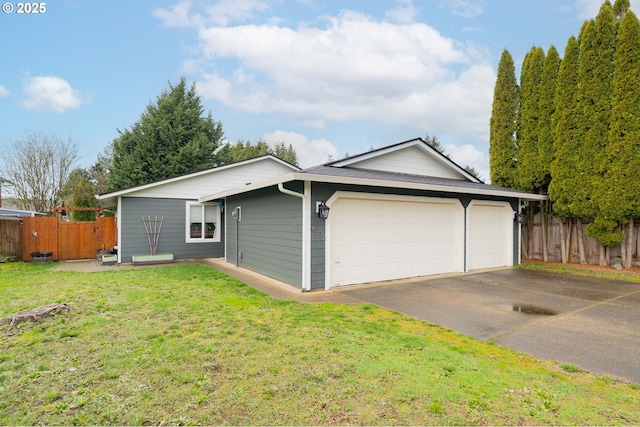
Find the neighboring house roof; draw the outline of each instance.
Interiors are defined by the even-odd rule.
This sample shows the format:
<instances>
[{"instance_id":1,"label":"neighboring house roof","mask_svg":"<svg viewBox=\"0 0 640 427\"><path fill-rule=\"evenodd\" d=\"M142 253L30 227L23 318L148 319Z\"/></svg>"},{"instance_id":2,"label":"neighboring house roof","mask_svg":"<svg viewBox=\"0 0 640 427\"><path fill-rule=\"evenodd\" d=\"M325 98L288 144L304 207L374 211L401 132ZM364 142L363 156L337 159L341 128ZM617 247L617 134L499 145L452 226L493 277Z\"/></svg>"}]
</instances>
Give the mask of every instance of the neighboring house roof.
<instances>
[{"instance_id":1,"label":"neighboring house roof","mask_svg":"<svg viewBox=\"0 0 640 427\"><path fill-rule=\"evenodd\" d=\"M217 175L221 175L225 171L242 166L247 166L270 163L282 169L293 171L299 171L300 169L272 155L266 155L255 158L215 167L209 169L136 186L108 193L97 195L97 199L101 201L103 206L115 206L119 196L168 198L175 197L197 199L204 190L200 190L199 187L210 189L211 185L210 177ZM185 191L184 183L189 182L189 190Z\"/></svg>"},{"instance_id":2,"label":"neighboring house roof","mask_svg":"<svg viewBox=\"0 0 640 427\"><path fill-rule=\"evenodd\" d=\"M24 217L43 216L45 215L45 214L33 211L22 210L9 208L0 208L0 216Z\"/></svg>"},{"instance_id":3,"label":"neighboring house roof","mask_svg":"<svg viewBox=\"0 0 640 427\"><path fill-rule=\"evenodd\" d=\"M305 181L421 190L491 196L510 197L526 200L546 200L547 196L535 194L484 184L446 157L429 146L422 139L415 139L345 159L271 178L264 181L215 193L199 198L200 202L210 201L254 190L295 181ZM429 174L417 173L424 170Z\"/></svg>"}]
</instances>

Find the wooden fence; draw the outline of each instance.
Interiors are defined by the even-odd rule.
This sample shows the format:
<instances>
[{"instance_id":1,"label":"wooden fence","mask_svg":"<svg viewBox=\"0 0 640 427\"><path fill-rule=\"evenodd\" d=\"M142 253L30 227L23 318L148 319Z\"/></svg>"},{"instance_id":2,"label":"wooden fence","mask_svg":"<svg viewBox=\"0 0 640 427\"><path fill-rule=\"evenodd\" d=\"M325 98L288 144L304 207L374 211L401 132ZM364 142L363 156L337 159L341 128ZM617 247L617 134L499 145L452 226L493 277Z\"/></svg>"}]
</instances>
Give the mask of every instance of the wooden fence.
<instances>
[{"instance_id":1,"label":"wooden fence","mask_svg":"<svg viewBox=\"0 0 640 427\"><path fill-rule=\"evenodd\" d=\"M15 257L16 260L22 260L22 221L18 218L7 217L9 218L0 218L0 254Z\"/></svg>"},{"instance_id":2,"label":"wooden fence","mask_svg":"<svg viewBox=\"0 0 640 427\"><path fill-rule=\"evenodd\" d=\"M98 250L111 248L117 244L117 231L115 218L111 217L99 218L95 221L79 222L63 222L54 217L24 217L22 227L22 258L25 262L30 260L30 252L53 252L53 260L71 260L95 258Z\"/></svg>"},{"instance_id":3,"label":"wooden fence","mask_svg":"<svg viewBox=\"0 0 640 427\"><path fill-rule=\"evenodd\" d=\"M531 243L529 243L527 225L526 221L522 225L522 254L529 253L530 249L530 258L543 260L542 217L539 213L534 216L533 233L533 238ZM562 262L561 249L561 219L551 216L549 219L547 248L548 252L548 261ZM594 239L587 236L586 231L587 224L582 224L584 240L585 257L588 264L594 264L599 264L600 247L599 243ZM578 235L576 223L573 221L569 236L569 263L579 263ZM636 223L632 243L633 265L640 266L640 261L638 258L638 234L640 231L640 224ZM621 247L620 245L609 248L610 259L610 263L617 262L621 262Z\"/></svg>"}]
</instances>

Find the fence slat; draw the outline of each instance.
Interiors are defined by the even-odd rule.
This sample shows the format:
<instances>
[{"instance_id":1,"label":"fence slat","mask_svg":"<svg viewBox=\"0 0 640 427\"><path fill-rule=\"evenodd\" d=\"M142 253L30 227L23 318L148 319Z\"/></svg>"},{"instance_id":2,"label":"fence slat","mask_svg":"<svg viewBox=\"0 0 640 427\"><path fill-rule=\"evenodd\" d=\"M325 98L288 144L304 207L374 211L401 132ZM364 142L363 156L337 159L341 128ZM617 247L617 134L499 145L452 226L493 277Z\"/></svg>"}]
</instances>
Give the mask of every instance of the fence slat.
<instances>
[{"instance_id":1,"label":"fence slat","mask_svg":"<svg viewBox=\"0 0 640 427\"><path fill-rule=\"evenodd\" d=\"M561 218L551 217L548 232L548 252L550 261L562 262L560 239L561 228L560 230ZM532 251L530 255L532 259L542 260L542 219L540 214L536 214L534 218L533 231L533 240L531 243ZM587 224L582 225L585 242L585 256L588 264L599 264L600 245L597 241L586 234L586 228ZM579 263L579 254L576 223L572 221L569 246L570 250L569 255L569 262ZM632 245L633 265L639 265L638 254L638 235L640 227L637 223L634 228L634 233ZM621 257L621 247L618 245L610 248L610 262L620 261ZM522 235L526 237L528 224L525 221L522 225ZM525 237L523 238L522 245L528 244Z\"/></svg>"}]
</instances>

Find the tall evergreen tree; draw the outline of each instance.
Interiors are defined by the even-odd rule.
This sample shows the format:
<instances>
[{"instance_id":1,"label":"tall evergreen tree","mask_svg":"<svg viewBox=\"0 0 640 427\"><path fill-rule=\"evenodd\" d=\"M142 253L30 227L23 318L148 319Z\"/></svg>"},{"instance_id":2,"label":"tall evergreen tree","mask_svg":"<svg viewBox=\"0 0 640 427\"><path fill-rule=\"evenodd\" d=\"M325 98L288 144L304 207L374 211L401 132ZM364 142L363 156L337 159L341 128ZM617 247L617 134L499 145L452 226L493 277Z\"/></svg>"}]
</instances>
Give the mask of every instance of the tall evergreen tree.
<instances>
[{"instance_id":1,"label":"tall evergreen tree","mask_svg":"<svg viewBox=\"0 0 640 427\"><path fill-rule=\"evenodd\" d=\"M640 216L640 181L638 175L640 165L640 23L633 12L629 11L624 14L618 35L614 63L611 123L610 124L609 143L606 148L608 167L601 185L598 200L602 217L608 221L608 227L615 227L609 235L612 244L617 244L622 237L615 226L631 222L630 235L633 231L633 220ZM626 267L631 267L631 247L629 247L624 262Z\"/></svg>"},{"instance_id":2,"label":"tall evergreen tree","mask_svg":"<svg viewBox=\"0 0 640 427\"><path fill-rule=\"evenodd\" d=\"M554 213L560 217L567 218L573 215L573 203L577 190L581 185L577 168L579 159L578 148L581 142L581 136L578 125L580 121L580 111L578 107L578 67L579 47L576 38L572 36L568 40L562 61L559 68L556 88L555 103L555 113L553 117L553 149L556 156L551 163L551 169L552 179L549 186L549 196L553 204Z\"/></svg>"},{"instance_id":3,"label":"tall evergreen tree","mask_svg":"<svg viewBox=\"0 0 640 427\"><path fill-rule=\"evenodd\" d=\"M94 186L85 179L83 179L75 186L73 201L73 207L82 208L95 208L97 205L97 200L94 193ZM96 211L88 210L76 210L71 212L71 217L73 221L96 221Z\"/></svg>"},{"instance_id":4,"label":"tall evergreen tree","mask_svg":"<svg viewBox=\"0 0 640 427\"><path fill-rule=\"evenodd\" d=\"M616 21L611 3L606 0L601 7L596 19L589 32L585 33L580 48L579 87L580 99L580 107L583 112L580 126L583 130L584 140L580 154L581 160L578 167L584 175L583 186L578 203L576 215L582 218L594 220L587 228L587 233L606 246L611 245L614 231L610 221L606 221L599 209L598 195L602 193L602 178L608 167L605 153L609 135L609 127L611 115L611 103L613 68L613 62L616 44ZM601 250L600 264L605 264L604 252Z\"/></svg>"},{"instance_id":5,"label":"tall evergreen tree","mask_svg":"<svg viewBox=\"0 0 640 427\"><path fill-rule=\"evenodd\" d=\"M547 52L544 63L540 89L539 108L537 158L533 179L533 184L534 188L540 188L542 193L547 193L551 178L551 166L554 156L553 140L554 142L553 119L556 111L555 100L558 74L561 61L557 49L552 45Z\"/></svg>"},{"instance_id":6,"label":"tall evergreen tree","mask_svg":"<svg viewBox=\"0 0 640 427\"><path fill-rule=\"evenodd\" d=\"M568 251L567 232L570 228L563 225L570 225L570 219L572 215L572 205L577 188L581 185L577 171L578 153L577 149L581 141L580 134L578 127L580 112L578 108L578 92L577 88L579 48L577 40L573 35L569 39L565 48L564 56L559 66L554 103L556 108L552 120L554 158L551 163L551 178L548 191L554 213L563 219L561 235L562 262L568 262ZM585 254L581 252L582 258Z\"/></svg>"},{"instance_id":7,"label":"tall evergreen tree","mask_svg":"<svg viewBox=\"0 0 640 427\"><path fill-rule=\"evenodd\" d=\"M540 114L540 102L545 55L542 48L534 46L525 56L522 67L520 83L520 107L518 113L517 138L518 153L517 176L518 188L527 191L534 190L539 179L537 175L538 163L538 145L540 130L539 124Z\"/></svg>"},{"instance_id":8,"label":"tall evergreen tree","mask_svg":"<svg viewBox=\"0 0 640 427\"><path fill-rule=\"evenodd\" d=\"M622 21L625 15L630 9L630 0L616 0L613 7L614 13L618 21Z\"/></svg>"},{"instance_id":9,"label":"tall evergreen tree","mask_svg":"<svg viewBox=\"0 0 640 427\"><path fill-rule=\"evenodd\" d=\"M516 131L516 122L519 100L519 90L516 78L514 62L510 53L505 49L502 54L499 63L492 107L492 113L490 121L490 178L493 185L511 188L516 187L516 145L515 141Z\"/></svg>"},{"instance_id":10,"label":"tall evergreen tree","mask_svg":"<svg viewBox=\"0 0 640 427\"><path fill-rule=\"evenodd\" d=\"M169 90L162 93L154 104L149 104L139 121L133 125L130 130L120 131L120 136L113 141L113 162L110 174L110 186L112 190L168 178L173 176L205 169L214 166L214 152L223 137L222 125L212 119L211 113L203 117L204 109L195 90L195 84L188 87L185 78L181 78L180 82L174 86L169 83Z\"/></svg>"}]
</instances>

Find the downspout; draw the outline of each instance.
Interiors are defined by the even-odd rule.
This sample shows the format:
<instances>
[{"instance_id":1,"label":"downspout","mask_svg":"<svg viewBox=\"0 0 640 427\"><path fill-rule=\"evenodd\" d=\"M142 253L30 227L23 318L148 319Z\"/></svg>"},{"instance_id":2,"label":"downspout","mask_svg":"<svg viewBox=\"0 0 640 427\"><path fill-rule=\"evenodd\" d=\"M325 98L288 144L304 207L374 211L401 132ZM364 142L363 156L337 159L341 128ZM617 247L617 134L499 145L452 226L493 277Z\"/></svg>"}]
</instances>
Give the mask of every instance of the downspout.
<instances>
[{"instance_id":1,"label":"downspout","mask_svg":"<svg viewBox=\"0 0 640 427\"><path fill-rule=\"evenodd\" d=\"M311 236L311 230L310 223L311 219L310 214L310 203L311 185L310 181L304 181L304 193L302 194L285 188L282 182L278 184L278 189L281 193L299 197L302 201L302 290L303 292L311 290L310 280Z\"/></svg>"},{"instance_id":2,"label":"downspout","mask_svg":"<svg viewBox=\"0 0 640 427\"><path fill-rule=\"evenodd\" d=\"M122 197L118 195L117 202L116 222L117 232L117 263L120 264L122 263L122 254L123 250L122 239L122 230L123 226L122 219Z\"/></svg>"}]
</instances>

